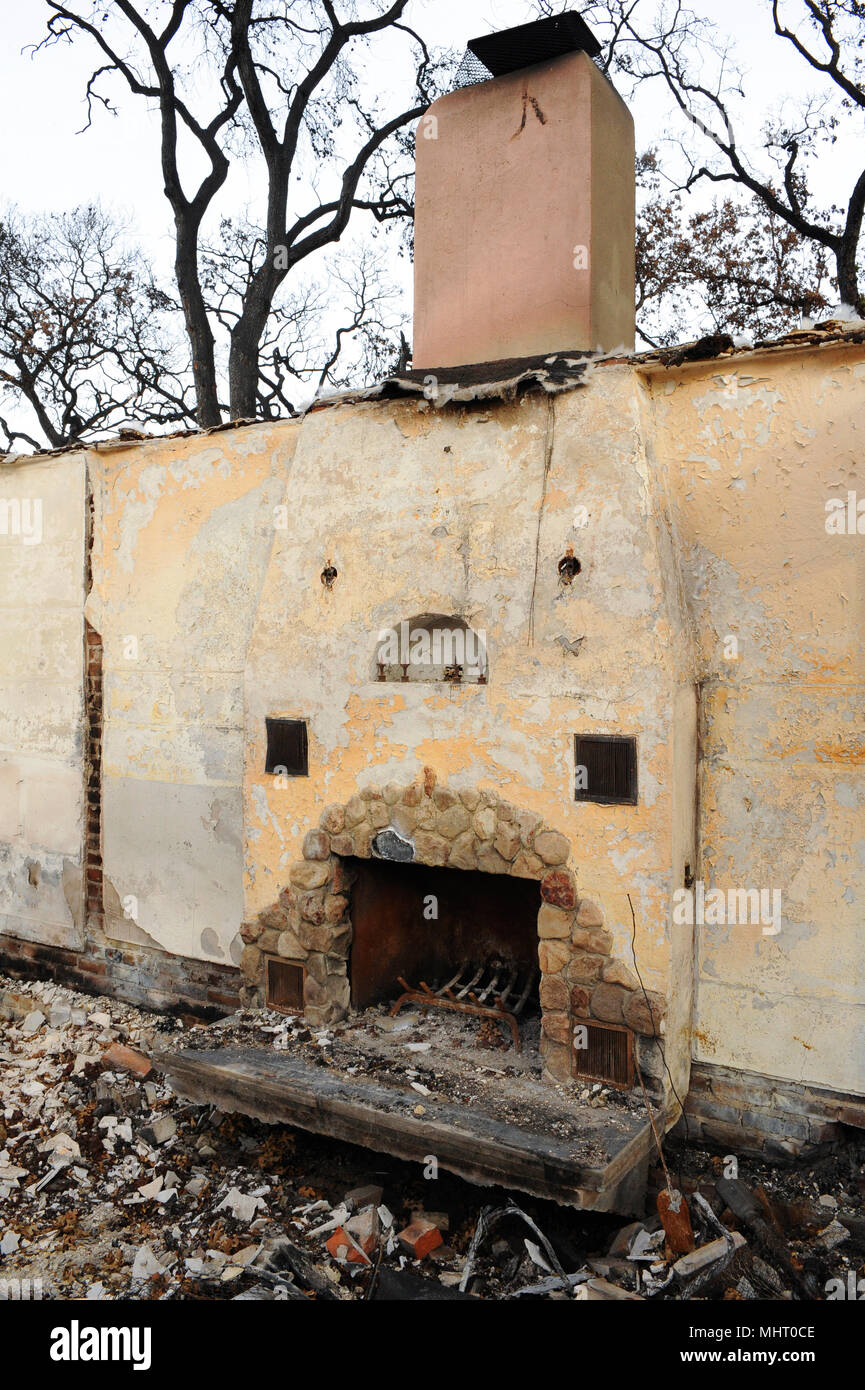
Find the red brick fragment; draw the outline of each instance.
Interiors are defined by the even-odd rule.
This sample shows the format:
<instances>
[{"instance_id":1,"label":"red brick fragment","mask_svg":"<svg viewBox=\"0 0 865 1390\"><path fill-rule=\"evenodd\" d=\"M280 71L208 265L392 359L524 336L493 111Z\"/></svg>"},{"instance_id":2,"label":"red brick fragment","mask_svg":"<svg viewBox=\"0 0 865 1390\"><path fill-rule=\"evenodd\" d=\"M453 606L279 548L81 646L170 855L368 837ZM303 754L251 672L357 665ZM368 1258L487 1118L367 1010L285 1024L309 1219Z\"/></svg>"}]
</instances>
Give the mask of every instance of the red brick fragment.
<instances>
[{"instance_id":1,"label":"red brick fragment","mask_svg":"<svg viewBox=\"0 0 865 1390\"><path fill-rule=\"evenodd\" d=\"M144 1053L115 1042L107 1050L102 1057L103 1066L112 1069L120 1069L128 1071L143 1079L149 1076L153 1069L150 1059Z\"/></svg>"},{"instance_id":2,"label":"red brick fragment","mask_svg":"<svg viewBox=\"0 0 865 1390\"><path fill-rule=\"evenodd\" d=\"M443 1243L442 1235L439 1229L432 1223L425 1220L415 1220L398 1234L399 1242L407 1253L413 1258L422 1259L434 1249Z\"/></svg>"}]
</instances>

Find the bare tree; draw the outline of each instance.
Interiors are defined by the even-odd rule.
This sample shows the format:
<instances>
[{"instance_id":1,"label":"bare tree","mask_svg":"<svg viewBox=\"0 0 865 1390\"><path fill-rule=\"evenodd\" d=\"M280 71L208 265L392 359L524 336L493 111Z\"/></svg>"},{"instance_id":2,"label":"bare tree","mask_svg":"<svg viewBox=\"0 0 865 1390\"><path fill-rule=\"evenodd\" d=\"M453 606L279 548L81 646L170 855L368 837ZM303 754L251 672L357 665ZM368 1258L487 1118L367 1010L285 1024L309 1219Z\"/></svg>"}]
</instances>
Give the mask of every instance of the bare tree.
<instances>
[{"instance_id":1,"label":"bare tree","mask_svg":"<svg viewBox=\"0 0 865 1390\"><path fill-rule=\"evenodd\" d=\"M301 402L328 386L340 387L387 374L403 323L397 290L390 284L382 256L368 245L338 254L329 266L326 287L312 279L299 284L293 293L276 297L259 343L255 414L265 419L298 414ZM202 246L202 284L208 310L230 338L244 310L250 283L263 259L267 234L247 221L239 223L224 218L214 244Z\"/></svg>"},{"instance_id":2,"label":"bare tree","mask_svg":"<svg viewBox=\"0 0 865 1390\"><path fill-rule=\"evenodd\" d=\"M861 0L755 0L754 10L764 16L768 30L802 59L802 94L792 116L777 116L765 123L759 143L753 140L753 124L738 118L738 100L758 99L756 90L748 94L721 26L678 0L596 0L581 12L606 45L598 65L631 91L646 81L664 85L676 111L690 123L697 146L671 139L684 162L678 175L670 153L663 159L672 192L691 191L701 184L731 184L740 203L725 199L716 209L741 207L754 232L760 225L775 246L766 245L767 268L786 242L779 229L786 225L794 235L786 240L787 250L800 255L806 243L813 249L812 268L823 256L830 262L841 301L865 314L858 259L865 211L865 168L853 169L849 186L831 204L819 199L813 174L822 153L847 129L859 135L865 102L865 3ZM536 0L536 11L547 15L568 7L556 0ZM816 90L806 91L809 77Z\"/></svg>"},{"instance_id":3,"label":"bare tree","mask_svg":"<svg viewBox=\"0 0 865 1390\"><path fill-rule=\"evenodd\" d=\"M172 339L171 323L177 306L158 288L140 255L126 246L122 228L98 207L86 206L62 215L25 219L12 208L0 222L0 401L15 408L15 424L3 413L0 423L5 440L0 452L9 452L21 444L36 449L72 444L125 425L154 421L160 424L195 421L185 354Z\"/></svg>"},{"instance_id":4,"label":"bare tree","mask_svg":"<svg viewBox=\"0 0 865 1390\"><path fill-rule=\"evenodd\" d=\"M52 12L48 42L86 34L106 60L93 72L87 86L87 102L110 106L102 85L109 76L121 76L132 93L158 104L163 178L176 229L176 275L191 345L200 424L209 426L221 420L214 339L202 285L201 223L226 179L234 153L251 148L264 159L268 201L262 238L254 238L241 308L231 324L228 371L231 418L251 418L260 404L260 350L279 289L306 259L341 239L355 210L364 209L380 222L412 215L406 127L423 114L431 98L436 65L419 36L402 21L409 0L345 0L338 11L335 0L158 0L146 5L118 0L108 10L100 0L82 0L77 4L45 0ZM359 47L386 33L406 38L415 54L411 70L414 92L406 106L389 113L381 93L369 96L353 64ZM205 158L205 173L187 194L180 170L180 135L191 138ZM205 114L194 114L192 95L210 71L218 91ZM295 206L298 187L304 191L311 181L314 191L307 205Z\"/></svg>"},{"instance_id":5,"label":"bare tree","mask_svg":"<svg viewBox=\"0 0 865 1390\"><path fill-rule=\"evenodd\" d=\"M637 182L643 196L637 224L636 253L636 310L639 336L652 347L668 345L682 339L684 324L690 334L737 333L764 339L780 335L802 316L816 317L829 307L824 288L829 273L828 254L823 247L800 236L792 227L755 200L716 199L709 207L687 212L681 194L662 186L655 151L647 151L637 160Z\"/></svg>"}]
</instances>

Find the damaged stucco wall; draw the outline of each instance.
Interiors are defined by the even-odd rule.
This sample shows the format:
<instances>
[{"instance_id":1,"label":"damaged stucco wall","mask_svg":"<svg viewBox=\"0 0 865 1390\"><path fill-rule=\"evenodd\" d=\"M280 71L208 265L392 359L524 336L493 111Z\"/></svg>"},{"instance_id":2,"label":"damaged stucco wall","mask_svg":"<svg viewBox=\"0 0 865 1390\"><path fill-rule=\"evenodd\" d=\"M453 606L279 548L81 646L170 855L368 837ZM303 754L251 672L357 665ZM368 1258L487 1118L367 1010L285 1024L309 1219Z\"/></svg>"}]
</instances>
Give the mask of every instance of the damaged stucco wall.
<instances>
[{"instance_id":1,"label":"damaged stucco wall","mask_svg":"<svg viewBox=\"0 0 865 1390\"><path fill-rule=\"evenodd\" d=\"M274 504L282 499L296 431L290 423L276 429L263 425L208 435L92 450L90 463L97 518L88 619L102 635L104 695L102 830L106 935L197 958L231 964L239 955L238 929L242 918L242 861L243 673L247 646L275 526Z\"/></svg>"},{"instance_id":2,"label":"damaged stucco wall","mask_svg":"<svg viewBox=\"0 0 865 1390\"><path fill-rule=\"evenodd\" d=\"M679 690L689 691L691 662L663 499L659 497L641 445L639 389L629 367L611 367L566 395L433 409L424 403L345 404L312 413L303 423L286 494L292 526L277 534L252 639L246 675L248 730L245 819L247 840L245 913L248 918L275 900L309 830L328 803L344 803L360 787L415 780L426 765L453 788L489 788L569 836L580 894L598 902L615 939L614 955L633 967L630 896L636 916L636 962L646 988L669 996L674 981L669 899L683 867L673 863L674 717ZM377 682L375 654L380 633L419 613L457 615L485 634L490 664L488 686ZM638 735L640 805L606 806L574 800L574 736L579 731ZM266 716L309 720L309 777L276 779L265 771ZM687 938L675 983L677 996L666 1045L678 1084L687 1085L691 943ZM569 590L559 587L557 563L571 543L584 568ZM319 580L328 558L340 574L331 592ZM693 764L681 773L684 803L693 800Z\"/></svg>"},{"instance_id":3,"label":"damaged stucco wall","mask_svg":"<svg viewBox=\"0 0 865 1390\"><path fill-rule=\"evenodd\" d=\"M768 352L649 374L646 426L653 463L668 476L702 689L699 876L706 888L778 890L781 910L776 933L751 924L706 924L697 928L699 981L694 1026L695 1059L845 1090L865 1091L865 724L863 717L863 627L865 623L865 535L827 533L826 502L864 496L862 423L865 419L865 351L858 345L812 351Z\"/></svg>"},{"instance_id":4,"label":"damaged stucco wall","mask_svg":"<svg viewBox=\"0 0 865 1390\"><path fill-rule=\"evenodd\" d=\"M66 947L80 947L84 938L83 845L84 825L83 614L87 512L85 459L82 452L55 457L4 463L0 475L0 743L0 933Z\"/></svg>"},{"instance_id":5,"label":"damaged stucco wall","mask_svg":"<svg viewBox=\"0 0 865 1390\"><path fill-rule=\"evenodd\" d=\"M93 501L92 585L85 611L104 646L103 832L107 935L222 964L238 959L240 924L274 902L323 808L367 786L415 781L427 766L452 787L490 789L568 836L581 895L597 901L615 938L614 954L669 1000L667 1053L678 1089L687 1084L687 1058L863 1093L865 827L863 770L863 536L826 531L826 501L865 497L859 458L865 370L861 344L758 351L666 368L646 362L601 363L561 395L434 405L422 400L343 401L290 421L5 464L0 499L43 498L44 538L37 546L0 533L4 669L0 757L0 930L54 945L83 944L81 849L84 781L83 616L87 572L87 469ZM377 682L375 654L380 633L419 613L454 614L487 635L488 686ZM635 733L640 754L638 807L574 802L574 733ZM675 920L671 905L687 866L710 889L780 892L778 932L739 923L696 927ZM267 715L309 720L310 777L279 779L264 773ZM560 589L556 564L571 543L583 567L570 589ZM331 592L319 580L328 559L339 572ZM691 1020L695 954L699 989Z\"/></svg>"}]
</instances>

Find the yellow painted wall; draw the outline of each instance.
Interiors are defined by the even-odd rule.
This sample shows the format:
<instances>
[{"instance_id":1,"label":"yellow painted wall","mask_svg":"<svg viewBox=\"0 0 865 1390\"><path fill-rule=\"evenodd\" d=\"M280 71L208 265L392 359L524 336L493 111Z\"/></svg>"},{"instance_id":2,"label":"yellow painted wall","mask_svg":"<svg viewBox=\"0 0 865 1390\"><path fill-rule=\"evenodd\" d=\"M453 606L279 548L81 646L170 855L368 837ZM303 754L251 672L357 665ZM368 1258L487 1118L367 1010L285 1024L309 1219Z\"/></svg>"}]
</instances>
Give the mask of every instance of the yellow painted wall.
<instances>
[{"instance_id":1,"label":"yellow painted wall","mask_svg":"<svg viewBox=\"0 0 865 1390\"><path fill-rule=\"evenodd\" d=\"M239 956L242 868L243 671L248 641L274 531L273 509L290 463L296 431L290 423L276 429L264 425L90 453L97 514L93 588L87 616L102 635L104 651L103 842L108 935L154 945L185 955L227 962Z\"/></svg>"},{"instance_id":2,"label":"yellow painted wall","mask_svg":"<svg viewBox=\"0 0 865 1390\"><path fill-rule=\"evenodd\" d=\"M694 1028L694 1055L703 1060L856 1091L865 1091L865 711L863 703L863 635L865 631L865 535L829 535L825 502L853 491L865 499L865 350L850 344L841 348L768 353L651 374L646 430L654 463L667 474L675 502L675 527L702 691L700 802L701 876L708 887L768 887L781 892L782 914L778 935L765 935L759 926L706 925L698 933L699 983ZM738 659L725 658L726 637L738 638Z\"/></svg>"}]
</instances>

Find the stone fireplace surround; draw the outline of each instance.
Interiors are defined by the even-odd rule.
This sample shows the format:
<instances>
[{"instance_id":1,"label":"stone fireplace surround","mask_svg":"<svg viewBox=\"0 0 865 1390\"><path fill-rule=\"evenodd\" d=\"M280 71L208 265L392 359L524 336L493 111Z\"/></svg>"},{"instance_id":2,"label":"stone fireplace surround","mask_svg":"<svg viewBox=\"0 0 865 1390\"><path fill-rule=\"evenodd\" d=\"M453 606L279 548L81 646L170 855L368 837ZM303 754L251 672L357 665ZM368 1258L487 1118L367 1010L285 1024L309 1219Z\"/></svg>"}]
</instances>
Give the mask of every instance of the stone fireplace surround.
<instances>
[{"instance_id":1,"label":"stone fireplace surround","mask_svg":"<svg viewBox=\"0 0 865 1390\"><path fill-rule=\"evenodd\" d=\"M293 865L277 902L242 925L241 1002L250 1008L263 1006L265 958L272 954L304 968L304 1016L315 1026L335 1023L347 1014L350 999L351 891L354 875L347 858L376 858L372 842L380 831L390 828L413 844L415 864L536 879L542 900L538 918L538 952L542 1017L541 1051L547 1076L556 1082L568 1081L574 1073L571 1041L575 1024L588 1019L629 1026L639 1042L662 1032L667 1003L661 994L643 990L631 969L612 954L613 939L596 904L578 896L569 840L532 812L514 807L489 790L450 789L427 767L422 782L363 788L343 805L330 805L321 814L319 827L305 834L302 859Z\"/></svg>"}]
</instances>

